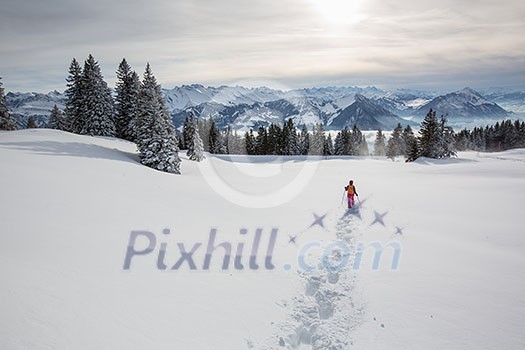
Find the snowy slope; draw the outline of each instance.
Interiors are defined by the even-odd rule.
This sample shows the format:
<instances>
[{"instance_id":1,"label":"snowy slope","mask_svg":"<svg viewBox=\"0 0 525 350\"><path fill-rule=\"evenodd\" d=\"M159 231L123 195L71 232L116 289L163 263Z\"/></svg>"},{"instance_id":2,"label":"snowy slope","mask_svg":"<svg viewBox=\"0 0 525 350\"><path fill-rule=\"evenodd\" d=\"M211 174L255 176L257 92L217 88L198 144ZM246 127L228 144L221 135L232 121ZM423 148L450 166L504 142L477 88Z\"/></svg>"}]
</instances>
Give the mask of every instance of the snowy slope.
<instances>
[{"instance_id":1,"label":"snowy slope","mask_svg":"<svg viewBox=\"0 0 525 350\"><path fill-rule=\"evenodd\" d=\"M138 164L134 145L120 140L86 137L46 129L0 133L0 176L6 185L0 198L0 273L3 279L0 288L0 349L281 349L295 349L330 348L330 344L355 349L520 349L525 347L524 242L520 207L525 187L525 150L490 154L465 153L450 161L421 160L413 164L373 158L307 159L296 157L210 157L200 165L184 160L181 177L158 172ZM398 270L389 269L394 251L387 247L377 271L372 269L373 250L365 249L360 269L329 273L325 270L296 273L300 266L297 254L313 241L325 246L338 240L346 242L353 263L360 242L369 247L375 242L401 247ZM194 260L199 271L190 271L187 262L175 271L158 271L159 261L171 267L179 258L180 243L188 252L200 242L206 245L212 230L217 229L217 243L230 242L235 250L244 242L243 272L232 267L221 272L224 246L213 253L211 268L203 271L204 248L195 249ZM129 271L123 268L132 230L150 231L158 241L152 253L133 257ZM261 231L261 252L271 245L271 229L277 231L272 260L276 270L266 270L263 253L257 256L258 270L248 269L250 248L258 227ZM356 182L362 207L347 214L340 204L342 187L351 176ZM323 250L314 246L306 257L312 267ZM138 252L149 247L145 236L133 246ZM162 242L166 243L164 260L158 258Z\"/></svg>"}]
</instances>

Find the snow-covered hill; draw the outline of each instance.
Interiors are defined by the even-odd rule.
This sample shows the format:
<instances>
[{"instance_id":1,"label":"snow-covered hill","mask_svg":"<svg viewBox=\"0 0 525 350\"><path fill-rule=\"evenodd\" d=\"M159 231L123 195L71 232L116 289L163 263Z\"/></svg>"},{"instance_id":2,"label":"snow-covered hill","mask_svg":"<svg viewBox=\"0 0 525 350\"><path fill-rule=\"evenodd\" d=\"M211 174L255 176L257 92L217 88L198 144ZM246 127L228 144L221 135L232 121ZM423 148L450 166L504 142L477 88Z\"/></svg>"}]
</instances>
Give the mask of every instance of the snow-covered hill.
<instances>
[{"instance_id":1,"label":"snow-covered hill","mask_svg":"<svg viewBox=\"0 0 525 350\"><path fill-rule=\"evenodd\" d=\"M1 349L231 349L418 349L525 349L524 248L521 202L525 188L525 149L493 154L461 153L456 160L422 160L409 164L376 158L332 158L213 156L198 164L184 158L181 176L161 173L139 164L134 144L114 139L82 136L44 129L0 133L0 177L5 184L0 197L0 331ZM347 213L341 205L342 189L351 177L359 192L359 207Z\"/></svg>"}]
</instances>

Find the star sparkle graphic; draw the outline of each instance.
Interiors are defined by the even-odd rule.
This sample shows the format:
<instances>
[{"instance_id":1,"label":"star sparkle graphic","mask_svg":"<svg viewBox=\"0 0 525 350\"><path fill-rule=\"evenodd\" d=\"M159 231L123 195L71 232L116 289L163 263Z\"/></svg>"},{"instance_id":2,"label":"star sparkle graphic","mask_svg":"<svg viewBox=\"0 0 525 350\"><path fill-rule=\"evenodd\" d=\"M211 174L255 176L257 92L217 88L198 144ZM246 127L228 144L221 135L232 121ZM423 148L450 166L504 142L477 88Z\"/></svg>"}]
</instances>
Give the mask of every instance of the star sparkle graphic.
<instances>
[{"instance_id":1,"label":"star sparkle graphic","mask_svg":"<svg viewBox=\"0 0 525 350\"><path fill-rule=\"evenodd\" d=\"M386 226L384 222L384 218L388 213L388 211L382 214L381 214L376 211L374 211L374 217L375 215L374 221L369 225L372 226L376 224L379 224L383 226L383 227L387 227Z\"/></svg>"},{"instance_id":2,"label":"star sparkle graphic","mask_svg":"<svg viewBox=\"0 0 525 350\"><path fill-rule=\"evenodd\" d=\"M397 226L395 226L396 232L395 230L394 235L398 235L402 236L404 234L403 230L405 229L403 228L401 228Z\"/></svg>"},{"instance_id":3,"label":"star sparkle graphic","mask_svg":"<svg viewBox=\"0 0 525 350\"><path fill-rule=\"evenodd\" d=\"M323 228L325 228L323 220L324 220L327 215L327 213L323 215L318 215L315 213L313 213L314 218L315 218L313 223L310 226L310 228L315 226L318 225L322 227Z\"/></svg>"}]
</instances>

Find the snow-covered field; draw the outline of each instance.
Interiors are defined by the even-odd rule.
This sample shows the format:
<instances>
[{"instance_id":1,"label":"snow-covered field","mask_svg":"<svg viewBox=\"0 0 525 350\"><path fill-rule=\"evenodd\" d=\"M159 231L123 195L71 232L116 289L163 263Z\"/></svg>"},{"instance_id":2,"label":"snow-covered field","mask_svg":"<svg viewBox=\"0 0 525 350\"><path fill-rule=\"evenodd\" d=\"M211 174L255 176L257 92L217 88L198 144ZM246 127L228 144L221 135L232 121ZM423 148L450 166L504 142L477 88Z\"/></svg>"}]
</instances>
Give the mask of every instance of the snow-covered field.
<instances>
[{"instance_id":1,"label":"snow-covered field","mask_svg":"<svg viewBox=\"0 0 525 350\"><path fill-rule=\"evenodd\" d=\"M456 160L420 160L411 164L375 158L210 157L200 164L184 159L180 176L157 172L139 164L134 144L119 140L88 137L49 130L0 132L0 178L3 184L0 205L0 349L347 349L525 349L525 235L523 229L523 204L525 189L525 149L493 154L461 153ZM341 204L343 185L354 178L361 204L348 213ZM380 257L378 268L373 268L375 257ZM231 250L231 260L224 259L227 250ZM304 270L325 265L325 269Z\"/></svg>"}]
</instances>

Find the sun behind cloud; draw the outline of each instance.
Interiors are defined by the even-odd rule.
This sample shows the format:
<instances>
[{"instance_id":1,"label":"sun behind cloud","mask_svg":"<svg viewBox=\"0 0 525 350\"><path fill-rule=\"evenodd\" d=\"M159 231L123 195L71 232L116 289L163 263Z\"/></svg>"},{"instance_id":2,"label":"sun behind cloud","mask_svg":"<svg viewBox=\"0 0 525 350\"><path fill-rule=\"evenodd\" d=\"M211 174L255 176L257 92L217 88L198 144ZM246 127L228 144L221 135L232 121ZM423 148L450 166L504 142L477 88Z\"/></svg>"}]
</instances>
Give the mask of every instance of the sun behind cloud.
<instances>
[{"instance_id":1,"label":"sun behind cloud","mask_svg":"<svg viewBox=\"0 0 525 350\"><path fill-rule=\"evenodd\" d=\"M355 24L363 20L365 16L362 11L363 5L361 0L310 0L316 12L326 20L328 24L339 25L348 25Z\"/></svg>"}]
</instances>

